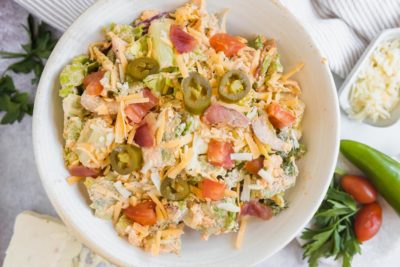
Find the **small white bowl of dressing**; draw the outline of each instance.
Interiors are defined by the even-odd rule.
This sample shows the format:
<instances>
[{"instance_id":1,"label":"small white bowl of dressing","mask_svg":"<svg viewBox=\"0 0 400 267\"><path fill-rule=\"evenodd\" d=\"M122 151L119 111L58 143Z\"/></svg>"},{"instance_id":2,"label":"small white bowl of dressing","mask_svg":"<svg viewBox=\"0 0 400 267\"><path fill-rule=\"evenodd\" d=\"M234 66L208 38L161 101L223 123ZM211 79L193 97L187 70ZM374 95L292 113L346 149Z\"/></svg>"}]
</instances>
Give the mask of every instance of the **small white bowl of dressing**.
<instances>
[{"instance_id":1,"label":"small white bowl of dressing","mask_svg":"<svg viewBox=\"0 0 400 267\"><path fill-rule=\"evenodd\" d=\"M367 48L344 82L339 91L339 98L340 106L351 119L358 120L376 127L388 127L396 123L400 118L400 68L392 68L396 65L400 66L400 28L396 28L383 31ZM380 62L381 59L376 60L377 54L377 49L381 49L386 44L392 43L399 42L399 46L393 53L389 53L383 60L387 62ZM397 55L397 59L392 57L394 53ZM378 57L385 53L380 51ZM361 102L368 98L368 102ZM387 104L390 100L394 104ZM393 98L396 94L397 101ZM379 117L378 114L386 114ZM386 88L384 93L382 87ZM388 62L386 65L380 65ZM358 107L359 110L353 110ZM362 103L366 105L362 107ZM383 107L386 103L387 107ZM390 87L393 89L386 89ZM360 109L360 102L362 108Z\"/></svg>"}]
</instances>

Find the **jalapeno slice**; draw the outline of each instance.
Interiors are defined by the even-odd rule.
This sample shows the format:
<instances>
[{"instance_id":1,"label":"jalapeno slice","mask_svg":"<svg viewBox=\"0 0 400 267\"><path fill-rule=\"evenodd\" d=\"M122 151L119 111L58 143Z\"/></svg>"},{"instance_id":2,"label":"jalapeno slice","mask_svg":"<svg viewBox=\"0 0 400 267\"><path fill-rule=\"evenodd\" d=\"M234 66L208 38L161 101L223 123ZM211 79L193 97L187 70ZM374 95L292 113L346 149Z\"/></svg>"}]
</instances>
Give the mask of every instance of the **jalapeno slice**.
<instances>
[{"instance_id":1,"label":"jalapeno slice","mask_svg":"<svg viewBox=\"0 0 400 267\"><path fill-rule=\"evenodd\" d=\"M183 95L185 107L189 112L193 114L198 115L202 114L205 109L211 104L211 86L208 80L196 72L191 72L189 76L183 79L182 84Z\"/></svg>"},{"instance_id":2,"label":"jalapeno slice","mask_svg":"<svg viewBox=\"0 0 400 267\"><path fill-rule=\"evenodd\" d=\"M155 74L159 72L160 68L158 61L154 59L146 57L141 57L128 62L127 69L127 74L131 76L133 78L138 80L142 80L148 76L148 75Z\"/></svg>"},{"instance_id":3,"label":"jalapeno slice","mask_svg":"<svg viewBox=\"0 0 400 267\"><path fill-rule=\"evenodd\" d=\"M181 178L172 179L170 178L165 178L162 183L160 188L161 194L161 195L169 200L173 201L177 201L182 200L188 196L189 194L189 186L187 182Z\"/></svg>"},{"instance_id":4,"label":"jalapeno slice","mask_svg":"<svg viewBox=\"0 0 400 267\"><path fill-rule=\"evenodd\" d=\"M246 74L239 70L232 70L224 74L220 82L219 88L219 94L223 101L231 103L239 101L246 96L249 92L251 88L250 81Z\"/></svg>"},{"instance_id":5,"label":"jalapeno slice","mask_svg":"<svg viewBox=\"0 0 400 267\"><path fill-rule=\"evenodd\" d=\"M119 145L113 150L110 156L110 160L112 169L122 175L125 175L137 170L141 167L142 163L142 153L140 148L132 145Z\"/></svg>"}]
</instances>

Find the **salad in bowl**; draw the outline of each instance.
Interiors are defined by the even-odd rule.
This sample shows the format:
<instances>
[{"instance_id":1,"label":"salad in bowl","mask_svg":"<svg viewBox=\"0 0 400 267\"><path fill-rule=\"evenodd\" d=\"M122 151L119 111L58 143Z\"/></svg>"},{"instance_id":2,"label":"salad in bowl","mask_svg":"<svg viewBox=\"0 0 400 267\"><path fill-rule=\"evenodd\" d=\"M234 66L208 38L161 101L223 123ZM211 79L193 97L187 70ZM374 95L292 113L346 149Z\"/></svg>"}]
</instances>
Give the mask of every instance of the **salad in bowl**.
<instances>
[{"instance_id":1,"label":"salad in bowl","mask_svg":"<svg viewBox=\"0 0 400 267\"><path fill-rule=\"evenodd\" d=\"M264 35L255 36L250 39L228 33L226 27L227 12L207 13L204 1L194 0L170 12L147 10L130 24L111 24L103 29L104 39L89 45L87 54L76 56L60 73L60 93L64 113L64 160L70 174L69 183L82 182L86 188L95 216L111 221L118 234L134 246L141 247L155 255L162 253L179 253L182 247L181 240L185 227L199 231L205 241L211 236L237 231L236 247L240 247L248 218L252 216L268 221L289 206L285 198L285 192L295 185L299 172L296 162L306 151L301 141L302 136L301 125L305 105L300 98L302 88L291 77L303 67L302 62L290 71L284 71L276 41Z\"/></svg>"}]
</instances>

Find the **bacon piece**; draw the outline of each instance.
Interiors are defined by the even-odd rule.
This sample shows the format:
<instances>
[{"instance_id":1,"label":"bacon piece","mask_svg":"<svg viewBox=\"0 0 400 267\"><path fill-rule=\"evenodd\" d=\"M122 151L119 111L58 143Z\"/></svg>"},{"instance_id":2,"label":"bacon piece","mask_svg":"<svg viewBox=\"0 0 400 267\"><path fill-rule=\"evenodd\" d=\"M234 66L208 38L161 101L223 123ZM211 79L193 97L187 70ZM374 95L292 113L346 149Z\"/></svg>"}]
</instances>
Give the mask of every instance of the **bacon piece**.
<instances>
[{"instance_id":1,"label":"bacon piece","mask_svg":"<svg viewBox=\"0 0 400 267\"><path fill-rule=\"evenodd\" d=\"M213 165L223 167L227 169L230 169L234 167L234 161L231 159L230 154L234 152L232 143L228 142L223 142L212 139L209 143L208 146L207 154L208 162L209 162Z\"/></svg>"},{"instance_id":2,"label":"bacon piece","mask_svg":"<svg viewBox=\"0 0 400 267\"><path fill-rule=\"evenodd\" d=\"M95 96L96 96L100 95L104 88L100 82L100 81L103 77L105 73L104 71L99 71L90 74L84 78L83 82L83 86L85 89L88 95Z\"/></svg>"},{"instance_id":3,"label":"bacon piece","mask_svg":"<svg viewBox=\"0 0 400 267\"><path fill-rule=\"evenodd\" d=\"M240 215L242 216L246 215L255 216L264 220L268 220L273 217L273 213L271 208L267 206L262 204L257 200L250 200L250 202L248 202L242 205Z\"/></svg>"},{"instance_id":4,"label":"bacon piece","mask_svg":"<svg viewBox=\"0 0 400 267\"><path fill-rule=\"evenodd\" d=\"M197 42L195 38L181 29L178 25L172 25L170 29L170 39L178 53L181 54L185 53L190 52L194 49L197 44Z\"/></svg>"},{"instance_id":5,"label":"bacon piece","mask_svg":"<svg viewBox=\"0 0 400 267\"><path fill-rule=\"evenodd\" d=\"M236 127L243 128L247 127L249 125L249 121L247 117L241 113L235 110L227 108L221 105L217 104L213 104L207 108L202 117L204 122L210 125L216 125L220 124L225 125L232 127Z\"/></svg>"},{"instance_id":6,"label":"bacon piece","mask_svg":"<svg viewBox=\"0 0 400 267\"><path fill-rule=\"evenodd\" d=\"M145 103L133 104L128 105L125 109L125 113L129 120L130 120L131 124L139 124L149 111L158 104L158 98L152 94L150 90L146 88L143 91L143 97L148 98L149 98L149 102Z\"/></svg>"},{"instance_id":7,"label":"bacon piece","mask_svg":"<svg viewBox=\"0 0 400 267\"><path fill-rule=\"evenodd\" d=\"M69 172L72 176L85 177L97 177L99 174L99 170L97 169L89 168L82 165L77 165L69 167Z\"/></svg>"},{"instance_id":8,"label":"bacon piece","mask_svg":"<svg viewBox=\"0 0 400 267\"><path fill-rule=\"evenodd\" d=\"M149 113L143 120L141 124L135 133L134 140L140 147L146 147L146 148L154 146L155 143L156 121L154 113Z\"/></svg>"}]
</instances>

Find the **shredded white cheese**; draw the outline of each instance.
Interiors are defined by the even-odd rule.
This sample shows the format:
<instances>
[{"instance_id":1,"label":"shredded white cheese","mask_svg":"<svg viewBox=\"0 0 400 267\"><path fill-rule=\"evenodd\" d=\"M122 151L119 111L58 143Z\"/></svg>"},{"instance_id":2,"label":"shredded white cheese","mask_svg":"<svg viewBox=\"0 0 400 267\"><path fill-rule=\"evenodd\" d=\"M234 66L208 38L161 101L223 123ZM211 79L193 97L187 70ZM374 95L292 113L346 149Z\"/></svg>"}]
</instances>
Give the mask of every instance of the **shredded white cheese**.
<instances>
[{"instance_id":1,"label":"shredded white cheese","mask_svg":"<svg viewBox=\"0 0 400 267\"><path fill-rule=\"evenodd\" d=\"M253 159L253 154L251 153L234 153L230 154L230 156L231 160L244 161L249 161Z\"/></svg>"},{"instance_id":2,"label":"shredded white cheese","mask_svg":"<svg viewBox=\"0 0 400 267\"><path fill-rule=\"evenodd\" d=\"M247 176L244 178L243 189L240 198L240 200L246 202L250 200L250 190L249 186L250 182L250 178L251 177Z\"/></svg>"},{"instance_id":3,"label":"shredded white cheese","mask_svg":"<svg viewBox=\"0 0 400 267\"><path fill-rule=\"evenodd\" d=\"M155 170L152 170L151 175L150 177L153 183L159 192L160 192L160 186L161 182L159 173Z\"/></svg>"},{"instance_id":4,"label":"shredded white cheese","mask_svg":"<svg viewBox=\"0 0 400 267\"><path fill-rule=\"evenodd\" d=\"M218 208L231 212L240 212L240 207L239 207L233 203L227 202L223 203L218 203L217 206Z\"/></svg>"},{"instance_id":5,"label":"shredded white cheese","mask_svg":"<svg viewBox=\"0 0 400 267\"><path fill-rule=\"evenodd\" d=\"M399 104L400 98L400 39L382 43L376 48L358 76L351 88L349 96L349 101L351 105L351 110L348 110L349 115L354 119L361 120L368 118L374 121L381 119L388 119L392 110Z\"/></svg>"},{"instance_id":6,"label":"shredded white cheese","mask_svg":"<svg viewBox=\"0 0 400 267\"><path fill-rule=\"evenodd\" d=\"M121 182L122 181L118 181L113 184L115 189L116 189L121 196L125 199L127 199L131 196L131 192L124 187Z\"/></svg>"},{"instance_id":7,"label":"shredded white cheese","mask_svg":"<svg viewBox=\"0 0 400 267\"><path fill-rule=\"evenodd\" d=\"M260 169L258 173L256 173L270 184L274 183L273 182L274 177L270 174L270 172L264 169Z\"/></svg>"}]
</instances>

